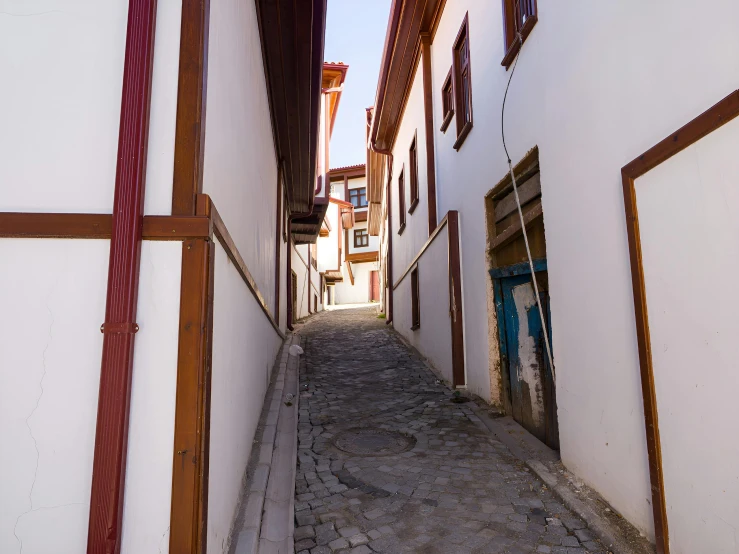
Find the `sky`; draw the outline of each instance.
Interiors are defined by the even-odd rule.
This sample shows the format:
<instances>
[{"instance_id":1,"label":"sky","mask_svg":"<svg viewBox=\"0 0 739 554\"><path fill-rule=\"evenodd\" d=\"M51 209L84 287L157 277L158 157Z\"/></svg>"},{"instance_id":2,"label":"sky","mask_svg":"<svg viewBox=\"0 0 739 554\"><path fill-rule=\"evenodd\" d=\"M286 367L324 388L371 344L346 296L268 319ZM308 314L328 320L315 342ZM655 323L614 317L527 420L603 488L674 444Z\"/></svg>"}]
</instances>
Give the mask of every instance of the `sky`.
<instances>
[{"instance_id":1,"label":"sky","mask_svg":"<svg viewBox=\"0 0 739 554\"><path fill-rule=\"evenodd\" d=\"M328 0L324 57L325 61L341 61L349 65L330 145L330 168L366 163L366 108L374 104L380 64L390 9L390 0Z\"/></svg>"}]
</instances>

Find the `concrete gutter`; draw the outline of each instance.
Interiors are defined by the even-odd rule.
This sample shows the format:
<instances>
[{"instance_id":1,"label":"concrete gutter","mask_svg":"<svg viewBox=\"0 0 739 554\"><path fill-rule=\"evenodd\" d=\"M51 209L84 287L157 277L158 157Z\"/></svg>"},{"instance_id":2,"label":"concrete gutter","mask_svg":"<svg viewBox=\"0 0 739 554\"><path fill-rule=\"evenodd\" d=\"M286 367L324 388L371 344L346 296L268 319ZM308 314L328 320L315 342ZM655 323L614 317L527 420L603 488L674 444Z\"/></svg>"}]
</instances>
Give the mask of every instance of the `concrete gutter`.
<instances>
[{"instance_id":1,"label":"concrete gutter","mask_svg":"<svg viewBox=\"0 0 739 554\"><path fill-rule=\"evenodd\" d=\"M294 550L293 536L294 528L294 497L297 450L298 376L299 356L289 354L290 346L299 344L299 336L289 333L276 363L277 367L273 385L267 395L259 426L262 430L261 439L255 440L254 446L260 448L251 457L241 509L232 533L233 540L230 552L234 554L292 554Z\"/></svg>"}]
</instances>

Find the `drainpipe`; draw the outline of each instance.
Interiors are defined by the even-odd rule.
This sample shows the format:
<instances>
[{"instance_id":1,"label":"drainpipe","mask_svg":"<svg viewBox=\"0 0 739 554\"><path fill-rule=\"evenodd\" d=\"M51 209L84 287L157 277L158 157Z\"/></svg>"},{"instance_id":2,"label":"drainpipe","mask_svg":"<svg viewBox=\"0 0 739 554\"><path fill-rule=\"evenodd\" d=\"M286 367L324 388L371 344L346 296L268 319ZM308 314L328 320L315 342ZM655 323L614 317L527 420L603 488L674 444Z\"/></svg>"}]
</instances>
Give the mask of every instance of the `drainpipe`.
<instances>
[{"instance_id":1,"label":"drainpipe","mask_svg":"<svg viewBox=\"0 0 739 554\"><path fill-rule=\"evenodd\" d=\"M109 260L105 318L101 331L104 335L103 342L89 516L87 554L104 554L120 552L122 531L123 499L126 468L134 343L138 326L135 322L139 279L141 236L142 232L156 12L156 0L130 0L129 4L115 185Z\"/></svg>"}]
</instances>

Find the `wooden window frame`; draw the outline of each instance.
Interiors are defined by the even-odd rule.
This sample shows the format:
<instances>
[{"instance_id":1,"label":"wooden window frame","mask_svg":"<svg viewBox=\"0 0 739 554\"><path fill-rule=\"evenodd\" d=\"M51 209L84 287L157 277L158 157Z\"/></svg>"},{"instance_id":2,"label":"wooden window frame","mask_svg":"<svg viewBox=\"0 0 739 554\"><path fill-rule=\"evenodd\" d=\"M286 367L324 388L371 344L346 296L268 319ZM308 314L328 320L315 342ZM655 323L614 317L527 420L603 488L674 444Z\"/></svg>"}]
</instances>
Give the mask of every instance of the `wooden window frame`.
<instances>
[{"instance_id":1,"label":"wooden window frame","mask_svg":"<svg viewBox=\"0 0 739 554\"><path fill-rule=\"evenodd\" d=\"M354 231L353 238L354 248L364 248L369 246L369 234L367 229L355 229ZM358 238L362 239L366 237L366 244L358 244Z\"/></svg>"},{"instance_id":2,"label":"wooden window frame","mask_svg":"<svg viewBox=\"0 0 739 554\"><path fill-rule=\"evenodd\" d=\"M520 49L522 44L527 38L538 21L538 13L537 0L503 0L504 42L504 49L505 53L501 63L507 70L512 63ZM522 21L523 17L520 12L520 8L524 8L528 13L525 13L526 20ZM521 40L518 40L517 29L520 27ZM519 10L515 8L519 5Z\"/></svg>"},{"instance_id":3,"label":"wooden window frame","mask_svg":"<svg viewBox=\"0 0 739 554\"><path fill-rule=\"evenodd\" d=\"M347 190L349 190L348 196L349 196L347 200L356 208L364 208L368 206L367 198L366 193L366 187L360 187ZM352 193L356 191L358 193L356 194L358 202L360 201L362 195L359 193L364 190L364 204L355 205L352 199Z\"/></svg>"},{"instance_id":4,"label":"wooden window frame","mask_svg":"<svg viewBox=\"0 0 739 554\"><path fill-rule=\"evenodd\" d=\"M399 222L398 234L401 235L406 227L405 193L404 167L402 167L398 177L398 194Z\"/></svg>"},{"instance_id":5,"label":"wooden window frame","mask_svg":"<svg viewBox=\"0 0 739 554\"><path fill-rule=\"evenodd\" d=\"M440 130L445 133L453 118L455 112L454 107L454 97L452 77L452 68L451 66L442 86L441 95L442 101L443 121Z\"/></svg>"},{"instance_id":6,"label":"wooden window frame","mask_svg":"<svg viewBox=\"0 0 739 554\"><path fill-rule=\"evenodd\" d=\"M418 265L411 272L411 308L412 314L411 322L412 320L411 330L415 330L419 329L421 325L420 312L420 289L418 275Z\"/></svg>"},{"instance_id":7,"label":"wooden window frame","mask_svg":"<svg viewBox=\"0 0 739 554\"><path fill-rule=\"evenodd\" d=\"M469 24L467 13L465 16L453 46L452 53L453 62L452 66L453 88L453 95L455 107L457 134L454 149L458 151L461 147L473 126L472 91ZM468 84L467 93L467 105L464 96L463 75L466 71ZM461 66L461 50L466 47L466 66Z\"/></svg>"},{"instance_id":8,"label":"wooden window frame","mask_svg":"<svg viewBox=\"0 0 739 554\"><path fill-rule=\"evenodd\" d=\"M412 214L419 202L418 168L417 136L417 131L414 135L409 151L409 161L410 165L409 169L410 185L410 197L411 203L408 210L408 214Z\"/></svg>"}]
</instances>

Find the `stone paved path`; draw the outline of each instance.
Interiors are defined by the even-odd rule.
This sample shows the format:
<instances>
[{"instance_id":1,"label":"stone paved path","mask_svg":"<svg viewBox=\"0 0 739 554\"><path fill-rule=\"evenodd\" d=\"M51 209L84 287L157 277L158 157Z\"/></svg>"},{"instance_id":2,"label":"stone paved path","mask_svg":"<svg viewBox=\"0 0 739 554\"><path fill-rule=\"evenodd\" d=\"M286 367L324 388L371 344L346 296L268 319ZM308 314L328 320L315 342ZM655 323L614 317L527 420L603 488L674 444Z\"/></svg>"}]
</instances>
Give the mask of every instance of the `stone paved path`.
<instances>
[{"instance_id":1,"label":"stone paved path","mask_svg":"<svg viewBox=\"0 0 739 554\"><path fill-rule=\"evenodd\" d=\"M536 552L569 554L604 551L581 520L572 515L540 481L499 442L491 438L468 405L451 403L451 394L370 308L324 312L312 318L298 331L305 349L300 376L299 444L295 508L295 550L298 554L373 553L471 554ZM353 455L342 448L363 452Z\"/></svg>"}]
</instances>

